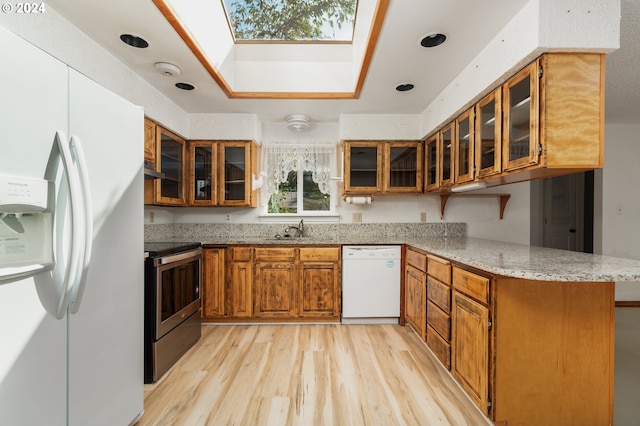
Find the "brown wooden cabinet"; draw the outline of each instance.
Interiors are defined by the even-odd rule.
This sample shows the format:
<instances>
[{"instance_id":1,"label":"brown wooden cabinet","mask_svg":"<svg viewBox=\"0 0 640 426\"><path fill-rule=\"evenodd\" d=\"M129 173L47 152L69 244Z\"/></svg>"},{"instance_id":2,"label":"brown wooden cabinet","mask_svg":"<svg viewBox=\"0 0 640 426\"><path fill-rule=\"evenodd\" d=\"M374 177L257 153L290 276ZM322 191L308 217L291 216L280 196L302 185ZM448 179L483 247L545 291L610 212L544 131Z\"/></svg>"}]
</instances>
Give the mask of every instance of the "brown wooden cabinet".
<instances>
[{"instance_id":1,"label":"brown wooden cabinet","mask_svg":"<svg viewBox=\"0 0 640 426\"><path fill-rule=\"evenodd\" d=\"M296 281L295 248L255 248L255 257L254 300L254 316L260 318L293 317L297 315L296 292Z\"/></svg>"},{"instance_id":2,"label":"brown wooden cabinet","mask_svg":"<svg viewBox=\"0 0 640 426\"><path fill-rule=\"evenodd\" d=\"M433 352L446 368L449 369L451 365L451 292L450 288L451 284L451 265L449 261L432 255L427 255L427 267L428 275L427 279L426 330L426 338L427 344Z\"/></svg>"},{"instance_id":3,"label":"brown wooden cabinet","mask_svg":"<svg viewBox=\"0 0 640 426\"><path fill-rule=\"evenodd\" d=\"M344 191L348 194L401 193L408 193L423 192L423 143L419 141L344 141Z\"/></svg>"},{"instance_id":4,"label":"brown wooden cabinet","mask_svg":"<svg viewBox=\"0 0 640 426\"><path fill-rule=\"evenodd\" d=\"M491 326L490 321L488 301L489 287L489 279L458 268L454 266L453 271L452 321L452 334L451 343L452 349L451 370L452 374L474 402L484 414L488 415L491 403L489 397L489 330Z\"/></svg>"},{"instance_id":5,"label":"brown wooden cabinet","mask_svg":"<svg viewBox=\"0 0 640 426\"><path fill-rule=\"evenodd\" d=\"M423 144L419 141L391 141L384 144L383 168L383 192L388 193L411 193L422 192L423 182Z\"/></svg>"},{"instance_id":6,"label":"brown wooden cabinet","mask_svg":"<svg viewBox=\"0 0 640 426\"><path fill-rule=\"evenodd\" d=\"M160 205L185 205L186 199L186 141L177 135L157 125L156 130L160 134L157 136L156 157L156 169L166 177L154 180L154 186L155 190L154 203Z\"/></svg>"},{"instance_id":7,"label":"brown wooden cabinet","mask_svg":"<svg viewBox=\"0 0 640 426\"><path fill-rule=\"evenodd\" d=\"M144 159L149 162L155 164L156 158L156 124L152 121L146 118L145 117L144 124Z\"/></svg>"},{"instance_id":8,"label":"brown wooden cabinet","mask_svg":"<svg viewBox=\"0 0 640 426\"><path fill-rule=\"evenodd\" d=\"M251 207L257 207L257 194L252 185L252 176L257 170L257 146L251 141L218 141L218 206Z\"/></svg>"},{"instance_id":9,"label":"brown wooden cabinet","mask_svg":"<svg viewBox=\"0 0 640 426\"><path fill-rule=\"evenodd\" d=\"M596 53L546 53L522 69L468 110L445 125L425 141L425 191L448 192L452 186L481 181L488 187L584 171L603 167L604 105L604 55ZM468 118L469 139L475 138L475 143L466 143ZM469 116L475 111L475 120Z\"/></svg>"},{"instance_id":10,"label":"brown wooden cabinet","mask_svg":"<svg viewBox=\"0 0 640 426\"><path fill-rule=\"evenodd\" d=\"M227 314L226 302L227 302L226 294L225 275L225 249L220 249L208 248L203 250L202 273L202 317L207 319L212 318L225 317Z\"/></svg>"},{"instance_id":11,"label":"brown wooden cabinet","mask_svg":"<svg viewBox=\"0 0 640 426\"><path fill-rule=\"evenodd\" d=\"M299 255L298 301L300 317L319 317L340 318L341 310L340 284L341 280L340 255L340 247L321 247L317 248L300 248Z\"/></svg>"},{"instance_id":12,"label":"brown wooden cabinet","mask_svg":"<svg viewBox=\"0 0 640 426\"><path fill-rule=\"evenodd\" d=\"M454 133L455 137L454 150L454 183L462 183L472 181L475 177L475 160L474 156L475 142L475 108L471 108L458 117L455 121Z\"/></svg>"},{"instance_id":13,"label":"brown wooden cabinet","mask_svg":"<svg viewBox=\"0 0 640 426\"><path fill-rule=\"evenodd\" d=\"M253 316L253 253L251 248L247 247L229 247L228 252L229 258L227 279L226 282L229 289L230 307L230 316L238 318L247 318Z\"/></svg>"},{"instance_id":14,"label":"brown wooden cabinet","mask_svg":"<svg viewBox=\"0 0 640 426\"><path fill-rule=\"evenodd\" d=\"M187 196L188 204L192 206L216 206L218 203L217 190L217 171L218 167L217 144L215 141L189 141L188 154L189 176Z\"/></svg>"},{"instance_id":15,"label":"brown wooden cabinet","mask_svg":"<svg viewBox=\"0 0 640 426\"><path fill-rule=\"evenodd\" d=\"M382 182L383 156L383 145L377 142L357 141L346 141L344 144L344 187L345 193L357 194L362 193L369 194L381 192L383 188Z\"/></svg>"},{"instance_id":16,"label":"brown wooden cabinet","mask_svg":"<svg viewBox=\"0 0 640 426\"><path fill-rule=\"evenodd\" d=\"M480 179L498 174L502 169L502 125L501 121L502 113L502 91L499 87L479 101L476 105L475 142L475 160L476 178Z\"/></svg>"},{"instance_id":17,"label":"brown wooden cabinet","mask_svg":"<svg viewBox=\"0 0 640 426\"><path fill-rule=\"evenodd\" d=\"M426 318L427 268L427 264L426 255L415 250L407 248L405 256L405 320L416 332L423 340L426 340Z\"/></svg>"},{"instance_id":18,"label":"brown wooden cabinet","mask_svg":"<svg viewBox=\"0 0 640 426\"><path fill-rule=\"evenodd\" d=\"M272 320L283 321L306 320L339 320L341 313L341 281L340 246L274 246L232 246L227 249L227 259L226 294L227 302L226 315L211 315L206 318L214 321L224 317L226 322L237 319L246 320Z\"/></svg>"}]
</instances>

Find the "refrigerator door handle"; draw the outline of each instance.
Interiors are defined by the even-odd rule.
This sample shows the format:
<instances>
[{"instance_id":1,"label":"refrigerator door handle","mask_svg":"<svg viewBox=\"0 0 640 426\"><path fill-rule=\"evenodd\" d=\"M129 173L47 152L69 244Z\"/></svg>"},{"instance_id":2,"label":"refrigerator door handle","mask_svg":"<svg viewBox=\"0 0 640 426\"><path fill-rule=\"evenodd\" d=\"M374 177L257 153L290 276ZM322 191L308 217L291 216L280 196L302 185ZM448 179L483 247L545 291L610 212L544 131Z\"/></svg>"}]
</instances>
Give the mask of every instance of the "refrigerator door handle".
<instances>
[{"instance_id":1,"label":"refrigerator door handle","mask_svg":"<svg viewBox=\"0 0 640 426\"><path fill-rule=\"evenodd\" d=\"M79 269L76 281L73 286L69 307L72 315L78 312L86 284L86 278L89 265L91 260L93 236L93 213L88 170L81 141L77 136L72 135L69 145L74 155L82 196L83 229L81 231L84 240L80 254L82 258L79 264Z\"/></svg>"},{"instance_id":2,"label":"refrigerator door handle","mask_svg":"<svg viewBox=\"0 0 640 426\"><path fill-rule=\"evenodd\" d=\"M56 134L56 141L66 176L69 184L71 212L71 249L65 278L57 307L56 317L59 319L63 318L68 308L70 296L78 277L82 263L82 253L84 242L83 230L84 228L84 212L82 206L82 192L80 180L77 170L73 163L73 157L66 138L63 132L59 131ZM56 206L57 210L61 206Z\"/></svg>"}]
</instances>

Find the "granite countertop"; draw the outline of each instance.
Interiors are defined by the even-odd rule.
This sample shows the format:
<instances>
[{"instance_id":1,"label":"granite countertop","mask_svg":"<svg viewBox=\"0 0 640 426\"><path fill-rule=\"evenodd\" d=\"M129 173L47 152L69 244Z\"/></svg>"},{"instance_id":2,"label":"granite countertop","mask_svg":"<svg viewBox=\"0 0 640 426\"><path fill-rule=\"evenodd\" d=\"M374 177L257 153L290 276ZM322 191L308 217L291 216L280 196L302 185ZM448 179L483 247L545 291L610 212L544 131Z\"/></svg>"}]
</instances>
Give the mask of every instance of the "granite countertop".
<instances>
[{"instance_id":1,"label":"granite countertop","mask_svg":"<svg viewBox=\"0 0 640 426\"><path fill-rule=\"evenodd\" d=\"M390 237L386 236L346 237L307 237L277 240L273 238L255 237L208 239L202 241L203 246L254 245L313 245L406 244L438 256L498 275L510 277L544 281L606 282L640 281L640 260L619 258L531 246L483 239L464 237L447 238L430 236L426 237Z\"/></svg>"}]
</instances>

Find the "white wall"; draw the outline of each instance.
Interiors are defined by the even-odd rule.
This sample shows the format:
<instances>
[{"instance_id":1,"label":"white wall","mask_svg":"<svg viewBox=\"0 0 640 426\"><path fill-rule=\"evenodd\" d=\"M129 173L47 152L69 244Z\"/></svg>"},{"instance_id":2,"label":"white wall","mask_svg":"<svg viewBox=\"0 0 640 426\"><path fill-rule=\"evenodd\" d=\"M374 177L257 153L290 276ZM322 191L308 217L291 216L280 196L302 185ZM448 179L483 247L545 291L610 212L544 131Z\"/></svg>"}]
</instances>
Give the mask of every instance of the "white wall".
<instances>
[{"instance_id":1,"label":"white wall","mask_svg":"<svg viewBox=\"0 0 640 426\"><path fill-rule=\"evenodd\" d=\"M640 198L637 186L638 166L640 162L640 125L614 124L608 123L605 128L605 140L604 167L601 174L602 186L602 202L601 207L602 225L601 230L597 228L595 250L600 249L600 254L625 258L640 259ZM640 283L636 282L616 284L616 300L640 300Z\"/></svg>"},{"instance_id":2,"label":"white wall","mask_svg":"<svg viewBox=\"0 0 640 426\"><path fill-rule=\"evenodd\" d=\"M188 134L189 122L187 113L125 65L119 60L66 20L52 8L47 8L46 14L10 14L0 13L0 24L108 89L135 104L144 107L145 113L182 136Z\"/></svg>"}]
</instances>

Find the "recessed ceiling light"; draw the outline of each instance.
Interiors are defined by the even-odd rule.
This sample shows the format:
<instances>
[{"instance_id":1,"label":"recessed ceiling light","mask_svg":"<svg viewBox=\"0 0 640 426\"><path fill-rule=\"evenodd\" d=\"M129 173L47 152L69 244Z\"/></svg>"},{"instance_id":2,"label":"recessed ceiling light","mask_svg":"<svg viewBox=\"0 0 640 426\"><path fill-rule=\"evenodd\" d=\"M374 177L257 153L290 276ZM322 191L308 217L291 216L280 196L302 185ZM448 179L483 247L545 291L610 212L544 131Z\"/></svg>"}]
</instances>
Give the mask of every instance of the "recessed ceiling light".
<instances>
[{"instance_id":1,"label":"recessed ceiling light","mask_svg":"<svg viewBox=\"0 0 640 426\"><path fill-rule=\"evenodd\" d=\"M400 92L408 91L413 89L414 87L414 85L410 83L402 83L402 84L397 85L395 89Z\"/></svg>"},{"instance_id":2,"label":"recessed ceiling light","mask_svg":"<svg viewBox=\"0 0 640 426\"><path fill-rule=\"evenodd\" d=\"M195 86L192 85L188 83L180 82L178 83L176 83L175 86L180 89L190 91L195 89Z\"/></svg>"},{"instance_id":3,"label":"recessed ceiling light","mask_svg":"<svg viewBox=\"0 0 640 426\"><path fill-rule=\"evenodd\" d=\"M138 48L146 48L150 45L147 41L140 37L130 34L124 34L120 35L121 42L122 41L128 45Z\"/></svg>"},{"instance_id":4,"label":"recessed ceiling light","mask_svg":"<svg viewBox=\"0 0 640 426\"><path fill-rule=\"evenodd\" d=\"M439 33L434 33L436 34L431 34L427 35L422 38L420 43L422 47L435 47L440 45L445 42L446 38L446 35Z\"/></svg>"}]
</instances>

